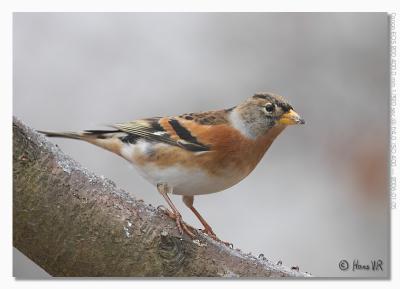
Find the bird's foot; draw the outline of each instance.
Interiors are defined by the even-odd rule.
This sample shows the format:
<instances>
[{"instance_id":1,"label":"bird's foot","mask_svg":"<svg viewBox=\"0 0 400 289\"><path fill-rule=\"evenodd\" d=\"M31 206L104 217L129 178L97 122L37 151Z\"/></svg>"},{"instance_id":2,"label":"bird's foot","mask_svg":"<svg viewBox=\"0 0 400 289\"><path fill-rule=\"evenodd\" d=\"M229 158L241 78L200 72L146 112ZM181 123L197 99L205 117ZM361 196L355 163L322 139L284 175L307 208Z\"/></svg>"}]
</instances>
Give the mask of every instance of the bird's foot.
<instances>
[{"instance_id":1,"label":"bird's foot","mask_svg":"<svg viewBox=\"0 0 400 289\"><path fill-rule=\"evenodd\" d=\"M184 222L180 213L179 212L175 212L175 213L165 207L161 205L161 206L157 207L162 209L166 215L175 220L178 230L181 235L183 235L183 232L187 233L192 239L195 238L195 235L189 228L193 230L195 229Z\"/></svg>"},{"instance_id":2,"label":"bird's foot","mask_svg":"<svg viewBox=\"0 0 400 289\"><path fill-rule=\"evenodd\" d=\"M157 210L160 210L169 217L173 219L175 219L175 217L174 213L163 205L159 205L157 208Z\"/></svg>"},{"instance_id":3,"label":"bird's foot","mask_svg":"<svg viewBox=\"0 0 400 289\"><path fill-rule=\"evenodd\" d=\"M178 212L173 215L175 215L174 218L177 225L179 231L182 236L183 232L187 233L193 240L195 238L195 234L190 230L189 231L189 226L184 222L181 215Z\"/></svg>"},{"instance_id":4,"label":"bird's foot","mask_svg":"<svg viewBox=\"0 0 400 289\"><path fill-rule=\"evenodd\" d=\"M212 228L208 226L203 229L202 232L206 234L214 240L223 244L231 248L233 248L233 244L229 242L224 241L218 238L214 232L213 232Z\"/></svg>"}]
</instances>

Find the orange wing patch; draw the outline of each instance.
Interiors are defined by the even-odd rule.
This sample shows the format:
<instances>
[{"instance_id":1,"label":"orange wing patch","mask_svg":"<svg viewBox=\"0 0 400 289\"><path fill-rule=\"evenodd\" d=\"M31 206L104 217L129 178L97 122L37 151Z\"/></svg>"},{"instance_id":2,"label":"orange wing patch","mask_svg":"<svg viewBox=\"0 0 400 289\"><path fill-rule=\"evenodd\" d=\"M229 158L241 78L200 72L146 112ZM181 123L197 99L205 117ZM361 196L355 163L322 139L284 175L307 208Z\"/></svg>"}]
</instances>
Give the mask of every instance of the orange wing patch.
<instances>
[{"instance_id":1,"label":"orange wing patch","mask_svg":"<svg viewBox=\"0 0 400 289\"><path fill-rule=\"evenodd\" d=\"M169 122L170 118L168 117L164 117L159 120L159 122L160 126L166 131L170 138L176 141L180 140L179 139L179 137L176 132L173 128Z\"/></svg>"}]
</instances>

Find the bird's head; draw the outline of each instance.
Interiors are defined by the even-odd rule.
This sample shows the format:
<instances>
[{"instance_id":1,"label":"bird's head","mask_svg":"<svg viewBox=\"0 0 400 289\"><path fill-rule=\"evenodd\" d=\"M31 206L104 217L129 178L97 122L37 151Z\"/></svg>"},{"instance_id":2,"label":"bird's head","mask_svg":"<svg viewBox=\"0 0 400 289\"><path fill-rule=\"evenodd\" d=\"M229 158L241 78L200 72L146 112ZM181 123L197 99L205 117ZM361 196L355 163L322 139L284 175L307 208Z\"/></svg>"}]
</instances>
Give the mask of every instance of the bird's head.
<instances>
[{"instance_id":1,"label":"bird's head","mask_svg":"<svg viewBox=\"0 0 400 289\"><path fill-rule=\"evenodd\" d=\"M243 133L252 138L256 138L259 136L263 135L270 129L277 126L284 127L296 124L304 124L305 122L287 101L282 96L271 93L258 93L248 98L242 103L234 108L231 113L231 121L233 125Z\"/></svg>"}]
</instances>

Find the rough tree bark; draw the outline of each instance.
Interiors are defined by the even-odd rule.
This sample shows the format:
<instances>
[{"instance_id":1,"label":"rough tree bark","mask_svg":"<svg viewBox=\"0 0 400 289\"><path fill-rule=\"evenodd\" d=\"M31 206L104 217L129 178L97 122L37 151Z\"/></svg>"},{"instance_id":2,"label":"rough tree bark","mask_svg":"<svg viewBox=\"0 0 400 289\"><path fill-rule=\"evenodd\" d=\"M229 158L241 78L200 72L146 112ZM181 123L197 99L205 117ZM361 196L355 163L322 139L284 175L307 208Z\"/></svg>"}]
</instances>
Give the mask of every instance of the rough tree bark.
<instances>
[{"instance_id":1,"label":"rough tree bark","mask_svg":"<svg viewBox=\"0 0 400 289\"><path fill-rule=\"evenodd\" d=\"M14 118L13 129L13 245L53 276L167 276L254 277L306 277L311 275L277 265L263 258L256 258L237 249L232 249L215 242L200 232L197 241L184 236L180 236L176 229L174 221L170 219L162 212L136 199L124 191L117 188L112 181L95 175L83 168L40 135Z\"/></svg>"}]
</instances>

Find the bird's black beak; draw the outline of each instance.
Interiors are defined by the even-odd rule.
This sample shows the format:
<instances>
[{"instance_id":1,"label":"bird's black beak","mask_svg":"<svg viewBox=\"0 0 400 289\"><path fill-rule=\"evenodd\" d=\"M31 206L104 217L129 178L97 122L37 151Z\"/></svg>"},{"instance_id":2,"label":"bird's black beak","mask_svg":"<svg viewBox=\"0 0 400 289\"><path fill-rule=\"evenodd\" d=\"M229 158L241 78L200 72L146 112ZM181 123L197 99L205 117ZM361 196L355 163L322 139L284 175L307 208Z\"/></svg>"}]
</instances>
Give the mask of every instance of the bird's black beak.
<instances>
[{"instance_id":1,"label":"bird's black beak","mask_svg":"<svg viewBox=\"0 0 400 289\"><path fill-rule=\"evenodd\" d=\"M305 124L305 122L303 118L301 118L299 114L292 109L289 110L289 111L285 113L278 119L277 123L284 125Z\"/></svg>"}]
</instances>

